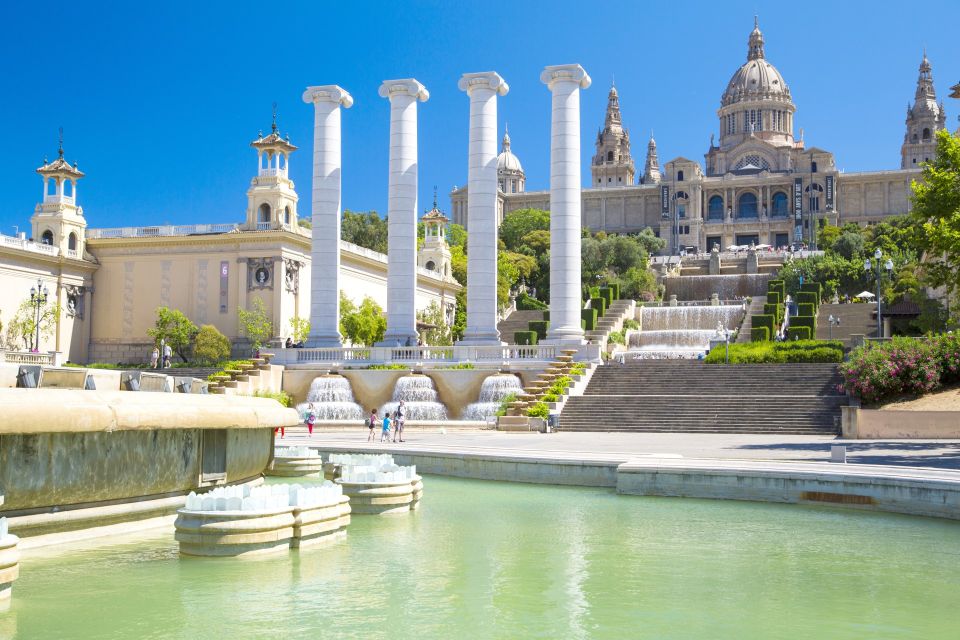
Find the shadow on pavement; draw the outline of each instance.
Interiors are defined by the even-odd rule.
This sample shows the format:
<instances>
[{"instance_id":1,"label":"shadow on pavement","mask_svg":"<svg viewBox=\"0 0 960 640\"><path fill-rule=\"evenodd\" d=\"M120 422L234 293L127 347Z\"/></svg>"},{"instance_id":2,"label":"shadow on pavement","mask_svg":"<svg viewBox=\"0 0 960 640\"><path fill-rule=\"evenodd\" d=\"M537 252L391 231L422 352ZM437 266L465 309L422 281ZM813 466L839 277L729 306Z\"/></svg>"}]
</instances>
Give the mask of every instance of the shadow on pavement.
<instances>
[{"instance_id":1,"label":"shadow on pavement","mask_svg":"<svg viewBox=\"0 0 960 640\"><path fill-rule=\"evenodd\" d=\"M960 443L950 442L912 442L908 441L890 442L854 442L837 440L837 442L815 443L781 443L740 445L733 448L744 450L759 451L764 450L786 452L792 451L801 452L823 451L825 460L829 458L830 449L833 444L845 444L847 448L847 459L849 463L943 468L960 470ZM808 456L798 457L797 460L809 460Z\"/></svg>"}]
</instances>

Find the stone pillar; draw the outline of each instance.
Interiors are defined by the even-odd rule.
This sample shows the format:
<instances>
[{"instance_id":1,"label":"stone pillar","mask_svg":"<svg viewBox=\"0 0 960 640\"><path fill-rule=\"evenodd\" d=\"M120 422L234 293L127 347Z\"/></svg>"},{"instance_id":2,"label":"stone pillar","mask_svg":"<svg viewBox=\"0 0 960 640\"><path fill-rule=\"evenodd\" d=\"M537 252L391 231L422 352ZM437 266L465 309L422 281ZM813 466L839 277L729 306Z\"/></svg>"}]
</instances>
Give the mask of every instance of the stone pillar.
<instances>
[{"instance_id":1,"label":"stone pillar","mask_svg":"<svg viewBox=\"0 0 960 640\"><path fill-rule=\"evenodd\" d=\"M310 330L307 342L308 347L342 347L342 337L339 331L339 285L340 263L341 212L341 106L348 108L354 103L349 93L335 85L309 87L302 95L304 102L313 104L315 109L313 167L312 210L311 279ZM283 261L278 261L275 272L277 296L282 294ZM277 327L281 335L284 327Z\"/></svg>"},{"instance_id":2,"label":"stone pillar","mask_svg":"<svg viewBox=\"0 0 960 640\"><path fill-rule=\"evenodd\" d=\"M379 95L391 101L388 202L388 238L387 325L385 337L379 346L413 345L417 344L415 297L417 282L416 258L417 232L417 101L424 102L430 95L423 85L414 79L386 80L379 89Z\"/></svg>"},{"instance_id":3,"label":"stone pillar","mask_svg":"<svg viewBox=\"0 0 960 640\"><path fill-rule=\"evenodd\" d=\"M581 325L581 185L580 162L580 89L589 87L591 79L580 65L547 66L541 74L541 81L547 84L552 94L550 203L551 217L550 295L550 325L545 343L583 345L584 335Z\"/></svg>"},{"instance_id":4,"label":"stone pillar","mask_svg":"<svg viewBox=\"0 0 960 640\"><path fill-rule=\"evenodd\" d=\"M467 215L468 241L467 324L461 345L500 345L501 341L497 326L497 260L498 238L497 201L497 95L504 96L509 90L507 83L495 72L464 74L458 84L459 89L468 93L470 100L469 146L468 155L468 208Z\"/></svg>"}]
</instances>

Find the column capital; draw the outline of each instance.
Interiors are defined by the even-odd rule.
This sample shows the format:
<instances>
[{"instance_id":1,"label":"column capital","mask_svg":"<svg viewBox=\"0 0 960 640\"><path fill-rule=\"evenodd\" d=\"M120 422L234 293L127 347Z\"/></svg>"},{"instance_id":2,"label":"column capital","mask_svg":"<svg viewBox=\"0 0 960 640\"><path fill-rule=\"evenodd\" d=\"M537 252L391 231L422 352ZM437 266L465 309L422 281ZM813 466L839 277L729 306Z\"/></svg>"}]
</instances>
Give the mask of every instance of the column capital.
<instances>
[{"instance_id":1,"label":"column capital","mask_svg":"<svg viewBox=\"0 0 960 640\"><path fill-rule=\"evenodd\" d=\"M503 78L496 72L490 71L489 72L469 73L464 73L458 83L458 88L462 91L469 93L474 89L480 88L492 90L499 96L503 96L507 94L509 90L509 86Z\"/></svg>"},{"instance_id":2,"label":"column capital","mask_svg":"<svg viewBox=\"0 0 960 640\"><path fill-rule=\"evenodd\" d=\"M379 96L387 98L404 95L410 96L421 102L427 101L429 97L429 93L422 83L414 79L410 78L408 79L386 80L381 85L379 89Z\"/></svg>"},{"instance_id":3,"label":"column capital","mask_svg":"<svg viewBox=\"0 0 960 640\"><path fill-rule=\"evenodd\" d=\"M570 81L578 84L581 89L585 89L589 87L591 83L591 78L580 64L570 64L566 65L558 65L546 66L539 79L552 90L555 82L562 81Z\"/></svg>"},{"instance_id":4,"label":"column capital","mask_svg":"<svg viewBox=\"0 0 960 640\"><path fill-rule=\"evenodd\" d=\"M333 102L345 108L351 107L353 103L353 98L346 90L337 85L325 85L321 86L308 86L302 96L303 102L316 104L322 102Z\"/></svg>"}]
</instances>

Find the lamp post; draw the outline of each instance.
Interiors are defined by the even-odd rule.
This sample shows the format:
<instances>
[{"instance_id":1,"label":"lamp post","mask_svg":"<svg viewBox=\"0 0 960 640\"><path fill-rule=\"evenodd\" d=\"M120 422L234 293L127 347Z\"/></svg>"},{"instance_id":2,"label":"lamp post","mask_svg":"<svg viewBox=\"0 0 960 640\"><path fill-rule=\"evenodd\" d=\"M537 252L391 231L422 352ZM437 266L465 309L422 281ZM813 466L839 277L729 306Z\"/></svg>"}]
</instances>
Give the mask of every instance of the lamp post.
<instances>
[{"instance_id":1,"label":"lamp post","mask_svg":"<svg viewBox=\"0 0 960 640\"><path fill-rule=\"evenodd\" d=\"M883 255L881 249L877 248L874 254L875 262L875 274L873 274L873 266L869 258L866 259L864 264L865 270L868 274L875 275L877 291L876 295L877 305L877 337L882 339L883 335L881 300L881 284L883 269L887 271L888 277L892 277L893 263L889 257L882 265L881 262Z\"/></svg>"},{"instance_id":2,"label":"lamp post","mask_svg":"<svg viewBox=\"0 0 960 640\"><path fill-rule=\"evenodd\" d=\"M31 287L31 292L30 301L34 309L35 321L35 334L33 348L34 351L39 351L40 327L41 310L46 303L48 295L48 290L43 284L41 279L38 279L36 287Z\"/></svg>"},{"instance_id":3,"label":"lamp post","mask_svg":"<svg viewBox=\"0 0 960 640\"><path fill-rule=\"evenodd\" d=\"M840 326L840 320L839 316L834 316L831 314L828 319L830 328L829 331L829 339L832 340L832 330L834 326Z\"/></svg>"}]
</instances>

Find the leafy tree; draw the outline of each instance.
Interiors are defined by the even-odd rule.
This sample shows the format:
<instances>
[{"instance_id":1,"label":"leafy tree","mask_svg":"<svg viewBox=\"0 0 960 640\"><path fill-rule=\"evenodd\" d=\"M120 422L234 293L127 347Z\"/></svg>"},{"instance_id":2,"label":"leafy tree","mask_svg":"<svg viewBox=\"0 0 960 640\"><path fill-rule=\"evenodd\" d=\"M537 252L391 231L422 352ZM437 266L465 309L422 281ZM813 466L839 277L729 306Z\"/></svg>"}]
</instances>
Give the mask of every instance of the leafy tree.
<instances>
[{"instance_id":1,"label":"leafy tree","mask_svg":"<svg viewBox=\"0 0 960 640\"><path fill-rule=\"evenodd\" d=\"M608 236L601 242L602 250L607 258L607 267L615 274L622 274L631 268L646 267L647 253L643 247L634 237L622 236Z\"/></svg>"},{"instance_id":2,"label":"leafy tree","mask_svg":"<svg viewBox=\"0 0 960 640\"><path fill-rule=\"evenodd\" d=\"M657 296L658 288L656 277L653 272L645 267L632 267L623 274L614 280L620 284L621 290L621 298L638 300L651 301L655 300Z\"/></svg>"},{"instance_id":3,"label":"leafy tree","mask_svg":"<svg viewBox=\"0 0 960 640\"><path fill-rule=\"evenodd\" d=\"M447 229L446 238L448 243L451 247L456 246L465 247L467 242L467 234L466 230L462 225L456 224L450 224Z\"/></svg>"},{"instance_id":4,"label":"leafy tree","mask_svg":"<svg viewBox=\"0 0 960 640\"><path fill-rule=\"evenodd\" d=\"M464 248L465 244L451 247L451 274L459 284L466 286L467 280L467 257Z\"/></svg>"},{"instance_id":5,"label":"leafy tree","mask_svg":"<svg viewBox=\"0 0 960 640\"><path fill-rule=\"evenodd\" d=\"M466 327L466 289L462 288L456 295L456 306L453 326L451 328L451 332L453 340L461 340L464 334Z\"/></svg>"},{"instance_id":6,"label":"leafy tree","mask_svg":"<svg viewBox=\"0 0 960 640\"><path fill-rule=\"evenodd\" d=\"M189 356L191 347L199 329L184 313L177 309L171 309L165 306L156 308L156 318L154 327L147 330L147 334L158 343L162 340L185 362L190 360Z\"/></svg>"},{"instance_id":7,"label":"leafy tree","mask_svg":"<svg viewBox=\"0 0 960 640\"><path fill-rule=\"evenodd\" d=\"M8 325L6 340L9 346L15 347L22 343L24 349L39 350L39 346L36 342L38 321L37 309L29 298L22 301L14 317ZM39 310L39 325L41 338L49 338L52 334L60 317L61 309L59 303L54 301L54 296L48 295L46 301Z\"/></svg>"},{"instance_id":8,"label":"leafy tree","mask_svg":"<svg viewBox=\"0 0 960 640\"><path fill-rule=\"evenodd\" d=\"M229 339L214 326L209 324L201 326L194 339L193 360L196 364L203 366L211 366L229 358L231 351L231 345Z\"/></svg>"},{"instance_id":9,"label":"leafy tree","mask_svg":"<svg viewBox=\"0 0 960 640\"><path fill-rule=\"evenodd\" d=\"M434 326L421 332L422 339L425 344L431 346L449 346L453 344L453 339L451 328L447 325L445 316L443 311L436 302L431 302L427 309L417 312L417 317L419 321Z\"/></svg>"},{"instance_id":10,"label":"leafy tree","mask_svg":"<svg viewBox=\"0 0 960 640\"><path fill-rule=\"evenodd\" d=\"M382 218L374 211L363 213L353 212L349 210L344 210L342 219L341 234L343 240L378 252L386 254L388 250L388 224L386 218Z\"/></svg>"},{"instance_id":11,"label":"leafy tree","mask_svg":"<svg viewBox=\"0 0 960 640\"><path fill-rule=\"evenodd\" d=\"M258 350L273 337L274 333L273 323L266 309L264 302L259 298L253 298L252 309L248 311L238 307L238 321L241 329L251 342L254 351Z\"/></svg>"},{"instance_id":12,"label":"leafy tree","mask_svg":"<svg viewBox=\"0 0 960 640\"><path fill-rule=\"evenodd\" d=\"M665 240L656 236L652 228L647 227L640 232L631 236L634 239L642 246L648 255L656 254L665 247Z\"/></svg>"},{"instance_id":13,"label":"leafy tree","mask_svg":"<svg viewBox=\"0 0 960 640\"><path fill-rule=\"evenodd\" d=\"M945 129L937 132L937 149L934 161L923 164L922 179L913 181L913 210L911 216L917 227L923 231L918 236L919 245L927 252L927 260L923 267L924 277L927 283L934 286L943 286L952 294L956 294L960 288L960 137L953 136Z\"/></svg>"},{"instance_id":14,"label":"leafy tree","mask_svg":"<svg viewBox=\"0 0 960 640\"><path fill-rule=\"evenodd\" d=\"M371 346L377 342L382 341L386 331L386 319L382 308L371 297L365 297L358 307L341 292L340 331L352 344L358 345Z\"/></svg>"},{"instance_id":15,"label":"leafy tree","mask_svg":"<svg viewBox=\"0 0 960 640\"><path fill-rule=\"evenodd\" d=\"M865 247L865 240L863 234L849 231L843 231L837 238L832 246L832 250L844 258L851 260L861 256Z\"/></svg>"},{"instance_id":16,"label":"leafy tree","mask_svg":"<svg viewBox=\"0 0 960 640\"><path fill-rule=\"evenodd\" d=\"M312 229L312 218L301 217L297 219L298 226L310 229Z\"/></svg>"},{"instance_id":17,"label":"leafy tree","mask_svg":"<svg viewBox=\"0 0 960 640\"><path fill-rule=\"evenodd\" d=\"M309 319L293 316L289 321L291 329L291 337L294 343L300 343L305 342L309 334L311 325Z\"/></svg>"},{"instance_id":18,"label":"leafy tree","mask_svg":"<svg viewBox=\"0 0 960 640\"><path fill-rule=\"evenodd\" d=\"M549 231L550 227L550 212L538 209L520 209L506 214L500 228L500 238L508 250L518 251L523 237L532 231L538 230Z\"/></svg>"}]
</instances>

